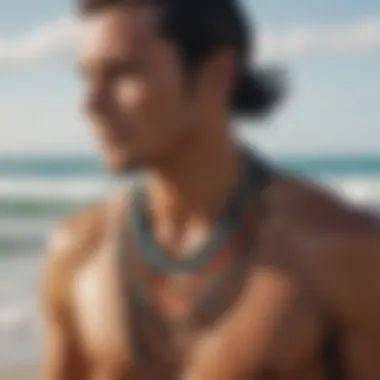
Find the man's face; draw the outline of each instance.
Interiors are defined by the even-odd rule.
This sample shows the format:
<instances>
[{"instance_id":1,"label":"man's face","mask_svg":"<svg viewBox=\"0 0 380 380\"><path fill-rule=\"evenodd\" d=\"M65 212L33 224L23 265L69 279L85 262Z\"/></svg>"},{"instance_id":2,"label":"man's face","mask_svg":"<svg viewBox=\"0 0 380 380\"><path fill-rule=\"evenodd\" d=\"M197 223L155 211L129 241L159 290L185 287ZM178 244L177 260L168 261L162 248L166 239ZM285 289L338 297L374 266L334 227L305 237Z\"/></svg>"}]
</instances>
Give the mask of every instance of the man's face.
<instances>
[{"instance_id":1,"label":"man's face","mask_svg":"<svg viewBox=\"0 0 380 380\"><path fill-rule=\"evenodd\" d=\"M125 171L154 163L161 158L181 140L190 129L191 119L194 110L187 89L186 78L183 74L179 55L174 45L160 35L157 14L154 8L144 7L137 9L129 9L125 7L116 7L91 15L84 20L80 63L86 86L85 98L86 110L105 156L108 166L114 171Z\"/></svg>"}]
</instances>

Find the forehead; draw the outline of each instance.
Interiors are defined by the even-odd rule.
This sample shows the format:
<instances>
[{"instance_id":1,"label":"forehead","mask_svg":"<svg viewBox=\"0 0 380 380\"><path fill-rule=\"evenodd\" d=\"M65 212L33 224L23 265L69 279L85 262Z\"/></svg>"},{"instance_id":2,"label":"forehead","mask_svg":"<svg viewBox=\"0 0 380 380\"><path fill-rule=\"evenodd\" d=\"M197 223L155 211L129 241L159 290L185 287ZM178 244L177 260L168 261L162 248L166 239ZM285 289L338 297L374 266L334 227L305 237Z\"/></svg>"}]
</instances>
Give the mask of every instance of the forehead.
<instances>
[{"instance_id":1,"label":"forehead","mask_svg":"<svg viewBox=\"0 0 380 380\"><path fill-rule=\"evenodd\" d=\"M107 59L129 58L140 59L155 51L159 45L165 45L165 40L160 36L158 27L159 21L159 15L157 11L154 7L147 6L134 8L123 6L119 6L102 11L88 17L82 21L80 40L80 61L85 62L95 62Z\"/></svg>"}]
</instances>

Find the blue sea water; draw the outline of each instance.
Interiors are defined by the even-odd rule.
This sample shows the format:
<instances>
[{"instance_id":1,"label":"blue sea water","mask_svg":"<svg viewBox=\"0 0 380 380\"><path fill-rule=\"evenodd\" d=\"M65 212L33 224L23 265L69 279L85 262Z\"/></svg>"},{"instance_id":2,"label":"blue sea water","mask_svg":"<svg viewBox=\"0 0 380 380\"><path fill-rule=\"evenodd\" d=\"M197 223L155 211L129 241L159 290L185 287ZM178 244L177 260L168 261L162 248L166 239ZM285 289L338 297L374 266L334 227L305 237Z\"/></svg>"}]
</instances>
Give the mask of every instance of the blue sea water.
<instances>
[{"instance_id":1,"label":"blue sea water","mask_svg":"<svg viewBox=\"0 0 380 380\"><path fill-rule=\"evenodd\" d=\"M106 194L112 185L111 179L97 158L89 156L52 157L0 156L0 366L4 363L17 363L35 360L40 350L40 335L37 297L39 285L39 274L45 245L48 237L58 221L82 205ZM329 187L350 201L373 207L380 205L380 154L379 156L301 157L276 157L271 159L272 163L289 171L308 177Z\"/></svg>"},{"instance_id":2,"label":"blue sea water","mask_svg":"<svg viewBox=\"0 0 380 380\"><path fill-rule=\"evenodd\" d=\"M31 178L35 177L44 178L84 178L105 176L106 172L100 160L95 157L88 156L0 156L0 178L6 176L12 178L17 178L24 177ZM380 176L380 156L370 155L372 156L338 156L334 157L330 156L301 156L293 157L291 156L271 158L270 160L279 166L305 174L314 177L335 176L339 177L356 176Z\"/></svg>"}]
</instances>

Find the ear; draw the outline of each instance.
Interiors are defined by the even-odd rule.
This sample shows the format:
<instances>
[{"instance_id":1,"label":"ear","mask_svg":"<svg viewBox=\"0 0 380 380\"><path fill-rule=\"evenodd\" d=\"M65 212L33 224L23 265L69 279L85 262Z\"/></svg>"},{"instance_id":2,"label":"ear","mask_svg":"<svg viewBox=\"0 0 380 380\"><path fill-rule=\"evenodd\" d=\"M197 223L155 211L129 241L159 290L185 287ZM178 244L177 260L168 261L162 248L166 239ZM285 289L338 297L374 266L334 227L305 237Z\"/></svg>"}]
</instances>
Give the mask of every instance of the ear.
<instances>
[{"instance_id":1,"label":"ear","mask_svg":"<svg viewBox=\"0 0 380 380\"><path fill-rule=\"evenodd\" d=\"M237 78L238 67L236 53L233 49L227 48L223 48L210 55L209 59L206 60L204 67L210 82L215 88L219 88L220 91L229 92L235 85Z\"/></svg>"}]
</instances>

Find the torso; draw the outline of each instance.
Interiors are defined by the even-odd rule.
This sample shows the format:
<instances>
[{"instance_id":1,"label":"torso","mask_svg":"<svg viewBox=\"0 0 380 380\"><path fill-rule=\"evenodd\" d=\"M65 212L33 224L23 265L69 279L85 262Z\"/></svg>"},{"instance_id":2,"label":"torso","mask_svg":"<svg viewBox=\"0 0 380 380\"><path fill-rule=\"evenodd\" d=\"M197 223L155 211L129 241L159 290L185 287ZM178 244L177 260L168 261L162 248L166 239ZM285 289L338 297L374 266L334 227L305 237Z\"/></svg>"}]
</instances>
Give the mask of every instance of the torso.
<instances>
[{"instance_id":1,"label":"torso","mask_svg":"<svg viewBox=\"0 0 380 380\"><path fill-rule=\"evenodd\" d=\"M225 277L222 284L203 305L190 323L179 324L175 329L169 318L188 312L188 303L183 303L183 295L179 298L171 289L184 289L191 297L197 287L201 289L203 278L197 275L176 275L163 277L154 272L140 260L139 250L131 233L125 237L123 253L126 260L123 264L115 253L115 246L105 239L98 244L76 273L73 290L74 318L81 344L81 351L94 380L137 380L154 379L177 380L179 371L187 367L191 352L199 345L205 344L219 323L226 324L238 313L244 312L247 296L255 301L254 311L246 318L247 324L236 327L251 334L250 345L244 348L252 359L249 373L244 374L244 379L267 380L330 380L326 371L326 358L324 351L330 328L326 312L302 264L297 263L284 246L275 226L269 228L253 216L256 231L263 231L252 241L243 265L238 268L237 272ZM376 379L376 357L360 336L345 336L343 368L351 374L350 379ZM155 301L144 304L142 295L135 297L136 282L133 278L123 282L120 278L121 273L131 273L131 268L142 278L154 282ZM232 256L236 251L236 245L232 244L229 249ZM362 367L357 358L365 358L366 364ZM124 268L125 263L133 267ZM206 270L206 280L210 276ZM204 313L202 307L208 308Z\"/></svg>"},{"instance_id":2,"label":"torso","mask_svg":"<svg viewBox=\"0 0 380 380\"><path fill-rule=\"evenodd\" d=\"M94 367L94 372L100 374L99 379L120 380L139 380L153 377L145 377L144 364L150 369L152 365L147 355L140 355L142 360L136 360L136 343L132 337L137 327L144 327L147 334L154 325L151 321L153 310L145 315L141 312L132 324L125 314L125 301L118 283L112 255L105 251L100 253L98 259L90 264L77 279L76 288L76 308L83 345L83 350ZM260 304L252 321L262 323L245 327L249 329L255 328L259 331L267 328L266 316L275 314L278 318L274 321L273 334L270 338L270 350L259 332L257 337L258 344L252 341L252 360L255 361L254 354L260 350L260 344L263 350L270 352L270 355L265 354L265 359L259 366L252 369L252 379L295 379L325 380L323 355L322 353L326 329L321 311L317 309L317 304L304 289L302 282L293 278L297 283L293 284L292 295L278 295L285 299L277 301L281 304L280 311L277 303ZM159 365L168 360L168 367L175 371L175 365L170 360L175 352L186 350L180 343L167 343L165 337L151 342L157 346L153 351L158 355ZM197 337L203 333L203 328L192 332L186 339L188 344L196 344ZM150 337L156 337L155 331L151 331ZM157 377L156 379L169 379L169 377ZM144 363L139 369L138 363ZM162 327L157 323L162 333Z\"/></svg>"}]
</instances>

